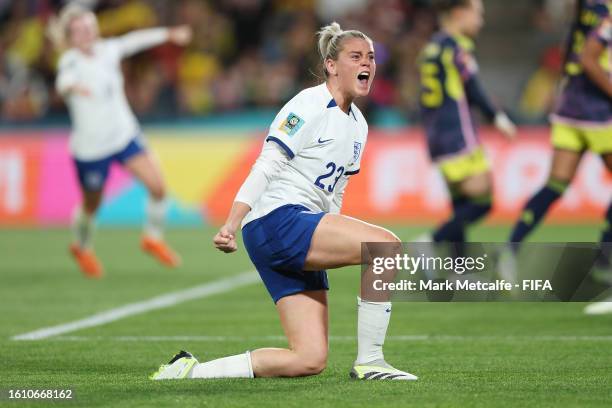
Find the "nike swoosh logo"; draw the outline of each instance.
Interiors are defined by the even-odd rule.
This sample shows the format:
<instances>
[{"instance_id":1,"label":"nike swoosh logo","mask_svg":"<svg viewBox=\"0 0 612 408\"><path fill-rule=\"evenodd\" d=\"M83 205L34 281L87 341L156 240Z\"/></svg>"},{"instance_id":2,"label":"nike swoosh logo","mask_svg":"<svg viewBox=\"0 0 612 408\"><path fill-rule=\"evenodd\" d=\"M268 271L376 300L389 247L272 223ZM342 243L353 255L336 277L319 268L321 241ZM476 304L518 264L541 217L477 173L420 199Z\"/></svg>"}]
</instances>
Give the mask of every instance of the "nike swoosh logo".
<instances>
[{"instance_id":1,"label":"nike swoosh logo","mask_svg":"<svg viewBox=\"0 0 612 408\"><path fill-rule=\"evenodd\" d=\"M318 143L322 144L330 141L332 141L335 139L331 139L321 140L321 138L319 138L318 141Z\"/></svg>"}]
</instances>

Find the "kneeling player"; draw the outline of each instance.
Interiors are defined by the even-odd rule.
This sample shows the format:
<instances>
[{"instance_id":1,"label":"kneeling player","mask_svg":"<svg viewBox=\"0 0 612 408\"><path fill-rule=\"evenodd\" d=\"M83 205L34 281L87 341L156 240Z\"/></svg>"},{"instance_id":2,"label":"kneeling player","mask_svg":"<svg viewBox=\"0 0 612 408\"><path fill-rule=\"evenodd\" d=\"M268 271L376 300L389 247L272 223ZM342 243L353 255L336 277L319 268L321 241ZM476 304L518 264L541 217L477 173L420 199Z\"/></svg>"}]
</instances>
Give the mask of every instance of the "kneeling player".
<instances>
[{"instance_id":1,"label":"kneeling player","mask_svg":"<svg viewBox=\"0 0 612 408\"><path fill-rule=\"evenodd\" d=\"M325 269L361 264L361 242L386 242L396 247L400 239L385 229L339 214L343 194L349 177L358 173L368 131L366 121L352 100L368 95L376 69L372 40L359 31L342 31L336 22L320 31L319 48L323 62L326 81L321 85L302 91L281 110L272 124L261 154L239 192L226 222L214 238L215 247L225 252L237 251L235 235L241 223L244 242L250 257L274 301L290 348L264 348L199 364L189 353L180 353L153 375L152 379L187 378L267 377L294 377L318 374L325 368L328 356L328 336L327 275ZM358 354L350 375L357 379L416 380L415 376L396 369L386 363L382 350L391 311L390 302L370 302L358 299Z\"/></svg>"}]
</instances>

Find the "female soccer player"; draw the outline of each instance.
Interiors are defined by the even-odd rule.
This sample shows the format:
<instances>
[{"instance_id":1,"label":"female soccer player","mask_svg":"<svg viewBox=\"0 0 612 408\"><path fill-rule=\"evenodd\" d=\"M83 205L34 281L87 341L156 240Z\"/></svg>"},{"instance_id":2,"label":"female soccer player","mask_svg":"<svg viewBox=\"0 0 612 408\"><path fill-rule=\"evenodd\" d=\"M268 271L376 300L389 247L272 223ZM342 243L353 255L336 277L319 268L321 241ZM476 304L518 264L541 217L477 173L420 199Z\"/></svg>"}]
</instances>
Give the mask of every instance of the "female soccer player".
<instances>
[{"instance_id":1,"label":"female soccer player","mask_svg":"<svg viewBox=\"0 0 612 408\"><path fill-rule=\"evenodd\" d=\"M509 138L514 136L516 129L505 113L492 104L482 89L478 76L478 69L473 53L473 41L483 25L483 5L481 0L443 0L438 3L441 29L424 49L420 62L421 82L420 104L430 155L433 161L437 163L448 186L452 198L453 216L433 234L432 241L437 242L465 242L465 227L474 223L488 213L491 208L491 173L470 112L472 106L478 107L488 119L493 121L496 127Z\"/></svg>"},{"instance_id":2,"label":"female soccer player","mask_svg":"<svg viewBox=\"0 0 612 408\"><path fill-rule=\"evenodd\" d=\"M588 149L601 156L607 168L612 171L612 83L610 79L610 46L612 39L610 12L611 2L606 0L578 0L575 18L567 45L563 82L555 113L551 116L553 156L552 163L547 183L527 203L510 236L510 243L521 243L543 218L552 204L562 196L575 174L584 152ZM601 237L602 243L612 242L612 203L606 214L606 226Z\"/></svg>"},{"instance_id":3,"label":"female soccer player","mask_svg":"<svg viewBox=\"0 0 612 408\"><path fill-rule=\"evenodd\" d=\"M343 195L349 177L358 173L368 130L367 123L358 108L352 103L355 98L368 95L376 69L372 40L358 30L343 31L336 22L319 31L319 49L324 67L325 83L301 92L284 106L273 122L261 153L250 174L239 191L226 222L214 237L214 246L227 253L237 251L236 233L241 224L246 249L276 305L289 345L289 349L265 348L199 364L190 353L181 352L154 374L152 379L185 378L268 377L294 377L318 374L325 368L328 355L328 312L326 292L328 285L325 269L361 264L361 242L386 242L396 246L400 240L388 230L339 214ZM358 298L358 354L350 376L359 379L415 380L415 376L395 369L385 362L382 350L391 311L390 302L370 302Z\"/></svg>"},{"instance_id":4,"label":"female soccer player","mask_svg":"<svg viewBox=\"0 0 612 408\"><path fill-rule=\"evenodd\" d=\"M118 38L104 40L99 37L96 17L92 12L72 3L63 9L56 24L55 35L58 45L68 49L61 55L56 83L57 90L67 103L73 125L70 141L70 148L77 171L84 203L76 209L73 221L74 241L70 250L84 274L90 278L102 277L103 269L92 248L93 220L102 200L104 186L112 162L119 162L146 186L150 196L147 208L147 219L141 244L143 250L153 256L164 265L174 268L180 264L180 257L163 241L163 227L166 208L165 199L166 191L159 167L145 145L139 125L127 102L123 87L123 78L120 65L121 59L168 41L183 46L190 41L191 31L189 27L157 28L133 32Z\"/></svg>"}]
</instances>

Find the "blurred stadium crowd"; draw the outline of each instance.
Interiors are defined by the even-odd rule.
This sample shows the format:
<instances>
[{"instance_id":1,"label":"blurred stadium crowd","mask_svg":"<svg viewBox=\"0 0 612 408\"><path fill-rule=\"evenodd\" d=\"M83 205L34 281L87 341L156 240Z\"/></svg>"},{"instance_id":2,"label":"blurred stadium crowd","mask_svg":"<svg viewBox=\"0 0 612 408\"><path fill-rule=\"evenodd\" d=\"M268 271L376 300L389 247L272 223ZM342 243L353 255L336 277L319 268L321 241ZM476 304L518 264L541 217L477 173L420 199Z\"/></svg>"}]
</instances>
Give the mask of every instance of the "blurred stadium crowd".
<instances>
[{"instance_id":1,"label":"blurred stadium crowd","mask_svg":"<svg viewBox=\"0 0 612 408\"><path fill-rule=\"evenodd\" d=\"M416 118L418 79L416 57L436 27L436 19L427 0L106 0L79 0L94 9L98 16L102 36L117 36L132 30L161 25L190 24L195 30L194 42L184 50L168 44L124 61L127 95L137 115L144 118L168 119L255 108L276 108L302 88L318 83L320 75L314 34L322 24L336 19L344 28L357 28L369 34L375 41L378 69L377 79L365 110L395 110L409 120ZM561 45L568 12L567 0L515 0L510 10L506 1L486 0L488 25L479 42L481 61L485 84L519 120L541 122L550 108L562 64ZM65 2L60 0L0 0L0 117L2 122L31 123L66 117L65 107L54 91L55 68L58 58L45 32L49 21ZM505 45L496 43L496 30L526 51L518 58L503 52ZM518 77L503 78L514 67L518 69ZM508 30L515 30L516 36L508 36ZM530 37L544 40L528 41ZM487 61L493 62L488 70Z\"/></svg>"}]
</instances>

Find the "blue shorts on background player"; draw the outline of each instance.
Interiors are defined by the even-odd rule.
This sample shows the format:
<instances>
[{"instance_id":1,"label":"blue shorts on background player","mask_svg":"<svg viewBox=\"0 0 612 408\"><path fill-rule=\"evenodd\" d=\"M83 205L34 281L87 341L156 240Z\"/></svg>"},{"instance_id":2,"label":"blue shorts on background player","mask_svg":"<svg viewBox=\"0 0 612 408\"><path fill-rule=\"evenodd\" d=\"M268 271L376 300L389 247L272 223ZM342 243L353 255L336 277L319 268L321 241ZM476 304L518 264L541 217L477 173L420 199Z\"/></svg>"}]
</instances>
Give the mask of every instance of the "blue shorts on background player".
<instances>
[{"instance_id":1,"label":"blue shorts on background player","mask_svg":"<svg viewBox=\"0 0 612 408\"><path fill-rule=\"evenodd\" d=\"M123 165L131 158L145 152L146 149L140 136L131 140L127 146L122 150L110 156L101 159L90 161L84 161L73 158L75 164L80 185L84 191L93 192L101 191L104 187L109 173L110 166L115 162Z\"/></svg>"}]
</instances>

